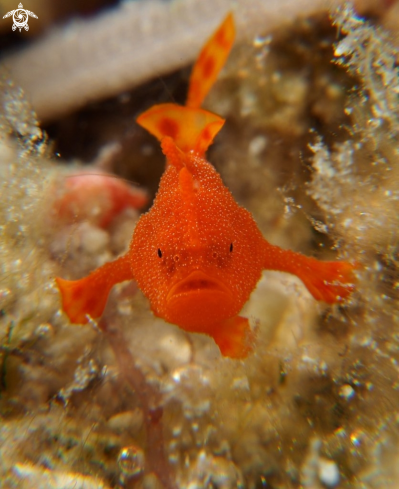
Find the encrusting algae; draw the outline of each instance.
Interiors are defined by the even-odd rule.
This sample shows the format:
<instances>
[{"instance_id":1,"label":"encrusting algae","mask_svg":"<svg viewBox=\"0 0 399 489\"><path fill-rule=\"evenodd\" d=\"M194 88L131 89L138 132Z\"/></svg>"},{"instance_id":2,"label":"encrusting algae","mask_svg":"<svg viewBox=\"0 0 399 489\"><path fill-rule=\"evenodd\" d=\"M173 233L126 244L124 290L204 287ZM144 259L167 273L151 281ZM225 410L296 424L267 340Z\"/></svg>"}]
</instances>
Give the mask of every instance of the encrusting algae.
<instances>
[{"instance_id":1,"label":"encrusting algae","mask_svg":"<svg viewBox=\"0 0 399 489\"><path fill-rule=\"evenodd\" d=\"M226 70L210 93L207 108L226 117L226 124L208 158L218 164L226 182L236 190L239 201L247 203L266 235L269 226L275 243L303 249L310 254L314 241L322 242L317 256L334 263L358 262L356 288L346 300L331 306L315 300L296 276L266 270L240 314L248 318L254 334L251 353L241 360L225 358L208 335L189 333L152 315L148 301L133 282L115 285L101 319L77 328L62 311L54 277L78 278L126 253L121 243L128 243L145 195L138 191L133 207L112 211L112 219L101 219L112 207L112 185L104 174L91 187L96 200L96 212L84 209L79 218L70 220L75 208L74 185L64 184L71 175L90 173L92 169L66 168L51 159L49 146L21 92L5 80L2 85L0 147L2 180L0 260L2 268L0 329L2 338L0 365L1 392L0 473L3 488L60 487L103 488L312 488L393 488L397 486L398 395L397 220L397 116L385 83L397 87L396 51L383 31L360 18L348 7L334 14L341 31L349 33L335 48L345 66L330 65L331 41L336 35L320 18L284 30L284 49L278 31L272 40L258 39L253 47L239 46L233 53ZM314 80L296 65L298 51L307 59L317 59L318 75ZM297 163L297 179L287 166L277 176L274 157L279 154ZM182 158L189 169L195 164L168 139L166 153ZM280 181L280 203L268 207L271 198L264 190ZM327 98L311 99L312 83L320 85ZM305 95L319 123L314 125L299 94ZM343 94L351 83L361 87L348 98ZM342 127L336 129L337 141L332 136L335 117L342 112L337 119ZM288 111L299 124L282 123ZM106 203L100 200L101 185L108 189ZM165 250L157 244L155 258L160 261ZM289 36L302 36L302 43L289 43ZM308 172L298 170L305 154ZM323 31L331 33L327 51ZM66 205L67 212L60 218L60 202ZM308 134L306 127L318 130L319 136ZM191 181L188 169L181 185ZM171 162L166 171L179 173ZM280 55L287 56L275 71ZM295 150L285 151L290 139ZM321 52L327 61L321 70Z\"/></svg>"}]
</instances>

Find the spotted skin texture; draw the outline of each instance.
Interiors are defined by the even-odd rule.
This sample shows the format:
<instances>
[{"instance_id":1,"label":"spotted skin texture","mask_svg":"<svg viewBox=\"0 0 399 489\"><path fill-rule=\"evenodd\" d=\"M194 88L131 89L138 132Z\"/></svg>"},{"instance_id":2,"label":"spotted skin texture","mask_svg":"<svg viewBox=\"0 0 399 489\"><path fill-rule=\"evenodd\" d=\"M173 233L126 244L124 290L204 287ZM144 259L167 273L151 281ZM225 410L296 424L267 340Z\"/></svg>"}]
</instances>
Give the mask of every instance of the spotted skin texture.
<instances>
[{"instance_id":1,"label":"spotted skin texture","mask_svg":"<svg viewBox=\"0 0 399 489\"><path fill-rule=\"evenodd\" d=\"M166 159L166 169L161 179L158 192L151 209L140 218L134 231L128 252L113 262L106 264L81 280L71 281L57 278L64 310L72 323L85 323L90 319L102 316L110 289L118 282L134 279L150 303L153 313L189 332L203 333L213 337L224 356L243 359L252 350L253 336L247 319L238 315L259 280L264 269L283 271L297 275L304 283L315 299L331 303L343 301L353 290L353 265L346 262L323 262L270 244L263 237L250 213L238 205L214 168L205 158L204 153L225 121L221 118L198 107L214 81L229 53L234 35L233 19L230 13L217 31L206 44L193 70L187 103L184 107L173 104L155 105L136 120L159 140Z\"/></svg>"},{"instance_id":2,"label":"spotted skin texture","mask_svg":"<svg viewBox=\"0 0 399 489\"><path fill-rule=\"evenodd\" d=\"M190 331L202 332L208 328L213 329L213 323L236 316L242 308L259 279L263 268L262 259L263 238L250 214L236 204L232 196L213 167L201 157L190 155L185 159L186 166L179 170L173 164L168 166L161 180L158 194L150 213L140 218L131 245L132 268L139 286L149 299L155 314ZM203 281L202 288L179 298L167 298L171 290L178 284L184 283L185 278L196 271L201 272L194 280ZM180 307L179 301L188 303L190 307ZM152 269L152 278L148 280L148 269ZM140 258L144 254L147 258L146 263ZM161 250L162 258L158 257L157 249ZM210 317L204 322L205 315ZM233 251L229 250L233 242Z\"/></svg>"}]
</instances>

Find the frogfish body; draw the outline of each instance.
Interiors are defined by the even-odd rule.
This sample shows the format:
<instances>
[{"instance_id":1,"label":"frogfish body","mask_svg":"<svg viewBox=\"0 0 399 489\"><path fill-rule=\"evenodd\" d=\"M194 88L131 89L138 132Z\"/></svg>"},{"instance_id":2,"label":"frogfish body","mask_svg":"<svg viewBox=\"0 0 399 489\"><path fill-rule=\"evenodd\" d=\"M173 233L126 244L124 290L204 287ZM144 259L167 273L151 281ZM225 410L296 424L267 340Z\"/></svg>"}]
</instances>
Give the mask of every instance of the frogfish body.
<instances>
[{"instance_id":1,"label":"frogfish body","mask_svg":"<svg viewBox=\"0 0 399 489\"><path fill-rule=\"evenodd\" d=\"M316 300L332 303L344 300L353 289L353 264L346 262L324 262L272 245L265 240L250 213L238 205L214 168L205 158L205 152L224 123L223 118L199 108L224 64L234 40L234 18L229 14L201 51L192 73L186 105L166 104L156 105L139 116L137 122L157 138L166 157L166 167L152 208L140 218L134 231L129 249L125 255L99 268L86 277L76 281L56 279L62 298L63 308L72 323L83 324L102 315L110 290L116 283L134 279L149 301L154 314L189 332L203 333L213 337L224 356L243 359L251 350L251 330L247 319L238 315L259 280L264 269L284 271L298 276Z\"/></svg>"}]
</instances>

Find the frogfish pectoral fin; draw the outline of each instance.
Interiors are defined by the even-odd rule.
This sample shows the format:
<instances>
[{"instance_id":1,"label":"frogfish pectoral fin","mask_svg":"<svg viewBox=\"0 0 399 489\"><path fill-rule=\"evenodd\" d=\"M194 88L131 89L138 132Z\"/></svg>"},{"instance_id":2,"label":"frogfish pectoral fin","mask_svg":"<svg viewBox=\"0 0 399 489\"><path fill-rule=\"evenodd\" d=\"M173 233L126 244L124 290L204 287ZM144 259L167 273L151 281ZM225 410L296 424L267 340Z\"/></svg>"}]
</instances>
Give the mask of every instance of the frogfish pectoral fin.
<instances>
[{"instance_id":1,"label":"frogfish pectoral fin","mask_svg":"<svg viewBox=\"0 0 399 489\"><path fill-rule=\"evenodd\" d=\"M238 359L247 357L252 350L252 346L254 339L254 335L251 329L247 318L237 316L227 320L215 326L212 332L207 332L213 337L223 356Z\"/></svg>"},{"instance_id":2,"label":"frogfish pectoral fin","mask_svg":"<svg viewBox=\"0 0 399 489\"><path fill-rule=\"evenodd\" d=\"M100 317L104 310L110 290L117 283L127 280L133 279L128 255L125 255L112 262L107 263L94 271L89 275L79 280L73 281L56 278L56 282L61 294L62 306L64 311L69 318L71 323L78 324L85 324L89 321L89 317L95 319Z\"/></svg>"},{"instance_id":3,"label":"frogfish pectoral fin","mask_svg":"<svg viewBox=\"0 0 399 489\"><path fill-rule=\"evenodd\" d=\"M264 240L264 251L265 255L264 268L268 270L274 270L286 272L293 274L300 278L309 291L316 300L325 302L331 304L342 301L348 297L355 288L356 278L354 271L360 267L356 264L342 261L321 261L289 250L285 250L271 244Z\"/></svg>"},{"instance_id":4,"label":"frogfish pectoral fin","mask_svg":"<svg viewBox=\"0 0 399 489\"><path fill-rule=\"evenodd\" d=\"M137 119L137 123L154 135L160 142L166 137L170 137L175 143L178 148L185 153L192 151L201 156L205 153L207 149L212 143L214 138L222 127L225 121L222 117L202 109L192 108L181 106L171 103L155 105L140 115Z\"/></svg>"},{"instance_id":5,"label":"frogfish pectoral fin","mask_svg":"<svg viewBox=\"0 0 399 489\"><path fill-rule=\"evenodd\" d=\"M299 271L297 275L303 282L315 299L321 301L331 304L342 301L348 297L354 289L356 279L354 273L355 265L348 262L337 262L329 261L325 262L316 260L307 263L306 266Z\"/></svg>"}]
</instances>

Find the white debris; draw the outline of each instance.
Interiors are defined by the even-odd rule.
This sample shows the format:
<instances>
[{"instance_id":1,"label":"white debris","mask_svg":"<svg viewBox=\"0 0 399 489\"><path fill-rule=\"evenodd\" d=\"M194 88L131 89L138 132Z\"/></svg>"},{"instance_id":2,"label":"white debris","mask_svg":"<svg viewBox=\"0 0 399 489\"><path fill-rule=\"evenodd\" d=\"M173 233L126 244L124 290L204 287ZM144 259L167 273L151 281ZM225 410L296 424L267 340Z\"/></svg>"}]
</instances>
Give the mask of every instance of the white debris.
<instances>
[{"instance_id":1,"label":"white debris","mask_svg":"<svg viewBox=\"0 0 399 489\"><path fill-rule=\"evenodd\" d=\"M21 489L31 489L34 487L39 487L42 489L106 489L110 488L101 479L72 472L53 471L29 464L18 463L14 465L13 470L14 474L21 480L21 485L17 485Z\"/></svg>"},{"instance_id":2,"label":"white debris","mask_svg":"<svg viewBox=\"0 0 399 489\"><path fill-rule=\"evenodd\" d=\"M344 386L343 384L339 390L339 393L340 397L341 397L348 401L352 398L354 397L355 393L354 389L348 384L345 384Z\"/></svg>"},{"instance_id":3,"label":"white debris","mask_svg":"<svg viewBox=\"0 0 399 489\"><path fill-rule=\"evenodd\" d=\"M324 458L320 458L319 460L318 475L320 480L323 484L329 488L332 488L339 484L340 479L339 468L335 462Z\"/></svg>"}]
</instances>

